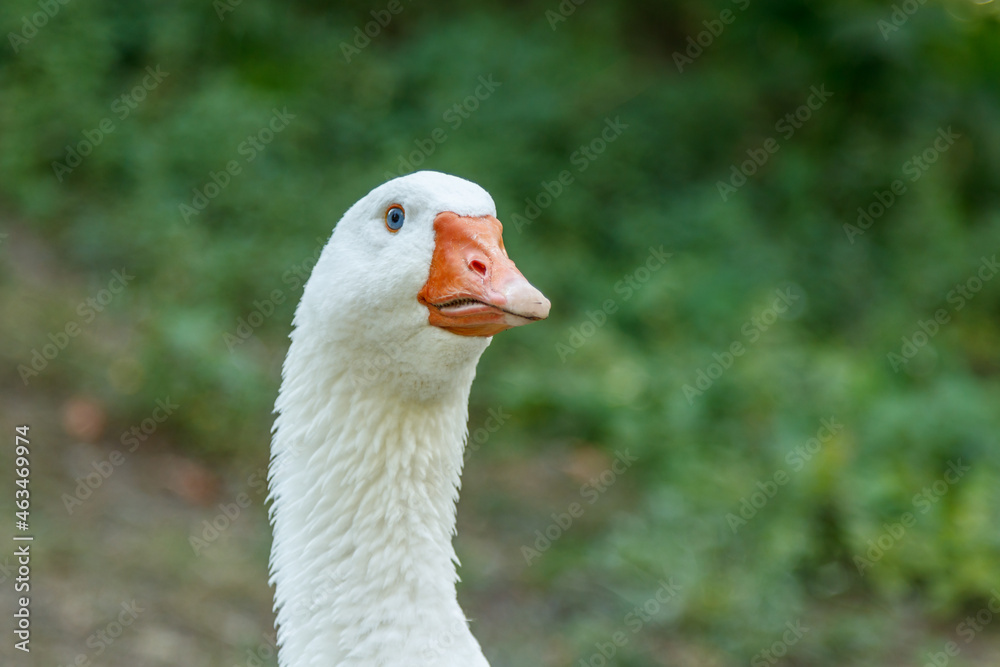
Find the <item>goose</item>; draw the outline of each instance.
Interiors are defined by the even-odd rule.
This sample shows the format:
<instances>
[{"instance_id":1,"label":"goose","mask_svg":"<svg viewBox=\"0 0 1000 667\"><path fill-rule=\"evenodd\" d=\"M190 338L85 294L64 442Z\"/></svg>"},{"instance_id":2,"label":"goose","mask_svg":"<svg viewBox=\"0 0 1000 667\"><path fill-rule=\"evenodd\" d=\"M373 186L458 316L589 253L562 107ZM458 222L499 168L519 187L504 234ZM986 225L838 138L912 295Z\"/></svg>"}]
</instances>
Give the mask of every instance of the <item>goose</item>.
<instances>
[{"instance_id":1,"label":"goose","mask_svg":"<svg viewBox=\"0 0 1000 667\"><path fill-rule=\"evenodd\" d=\"M468 420L468 400L478 361L495 333L548 317L550 302L524 278L506 253L493 199L481 186L452 175L424 170L391 180L371 190L342 216L318 259L296 309L275 410L268 479L273 538L270 563L280 667L489 667L456 598L457 558L452 544Z\"/></svg>"}]
</instances>

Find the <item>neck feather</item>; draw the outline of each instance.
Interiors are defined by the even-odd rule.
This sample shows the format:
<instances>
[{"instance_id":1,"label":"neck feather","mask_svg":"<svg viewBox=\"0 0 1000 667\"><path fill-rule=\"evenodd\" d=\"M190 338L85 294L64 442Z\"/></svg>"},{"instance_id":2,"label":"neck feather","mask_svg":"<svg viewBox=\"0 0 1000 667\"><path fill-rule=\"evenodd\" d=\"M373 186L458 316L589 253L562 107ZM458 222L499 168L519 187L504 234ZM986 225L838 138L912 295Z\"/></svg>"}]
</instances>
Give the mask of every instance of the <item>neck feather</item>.
<instances>
[{"instance_id":1,"label":"neck feather","mask_svg":"<svg viewBox=\"0 0 1000 667\"><path fill-rule=\"evenodd\" d=\"M475 369L474 363L450 385L419 401L399 400L392 384L338 361L329 347L297 334L286 359L273 436L270 478L274 532L271 566L279 628L279 662L284 667L351 665L487 665L456 601L456 557L452 544L466 430L468 397Z\"/></svg>"}]
</instances>

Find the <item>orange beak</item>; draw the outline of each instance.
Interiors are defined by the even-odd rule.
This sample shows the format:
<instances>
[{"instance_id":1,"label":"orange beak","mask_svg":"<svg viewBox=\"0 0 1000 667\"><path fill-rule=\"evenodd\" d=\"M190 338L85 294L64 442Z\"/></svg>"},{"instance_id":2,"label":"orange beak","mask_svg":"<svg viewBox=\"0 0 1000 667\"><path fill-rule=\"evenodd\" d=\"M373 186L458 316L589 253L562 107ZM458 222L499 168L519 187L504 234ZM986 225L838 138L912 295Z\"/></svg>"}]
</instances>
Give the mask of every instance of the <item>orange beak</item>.
<instances>
[{"instance_id":1,"label":"orange beak","mask_svg":"<svg viewBox=\"0 0 1000 667\"><path fill-rule=\"evenodd\" d=\"M464 217L451 212L442 212L434 219L435 243L428 280L417 296L418 301L429 309L429 324L459 335L474 336L491 336L506 329L547 318L551 303L526 280L509 258L503 244L501 223L494 216Z\"/></svg>"}]
</instances>

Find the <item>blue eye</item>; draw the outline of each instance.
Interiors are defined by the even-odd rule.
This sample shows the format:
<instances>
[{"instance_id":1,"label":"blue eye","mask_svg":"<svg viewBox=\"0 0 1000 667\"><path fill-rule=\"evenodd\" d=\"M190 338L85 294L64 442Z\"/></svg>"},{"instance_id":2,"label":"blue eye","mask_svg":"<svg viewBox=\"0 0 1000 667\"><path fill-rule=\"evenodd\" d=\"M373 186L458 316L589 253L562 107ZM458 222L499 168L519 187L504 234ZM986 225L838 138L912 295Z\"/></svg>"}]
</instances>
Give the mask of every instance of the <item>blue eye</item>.
<instances>
[{"instance_id":1,"label":"blue eye","mask_svg":"<svg viewBox=\"0 0 1000 667\"><path fill-rule=\"evenodd\" d=\"M401 228L404 222L405 216L403 208L398 205L393 205L386 211L386 226L390 232L396 232Z\"/></svg>"}]
</instances>

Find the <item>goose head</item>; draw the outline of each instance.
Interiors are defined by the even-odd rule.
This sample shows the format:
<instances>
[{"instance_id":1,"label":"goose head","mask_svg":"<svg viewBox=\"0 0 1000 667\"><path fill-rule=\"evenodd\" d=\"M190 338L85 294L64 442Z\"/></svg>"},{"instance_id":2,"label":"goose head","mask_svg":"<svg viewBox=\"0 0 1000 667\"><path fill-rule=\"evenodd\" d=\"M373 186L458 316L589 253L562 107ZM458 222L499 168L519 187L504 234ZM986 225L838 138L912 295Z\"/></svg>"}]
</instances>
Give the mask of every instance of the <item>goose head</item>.
<instances>
[{"instance_id":1,"label":"goose head","mask_svg":"<svg viewBox=\"0 0 1000 667\"><path fill-rule=\"evenodd\" d=\"M350 361L348 373L356 386L387 385L411 398L426 398L454 384L458 387L471 381L478 358L497 332L546 318L551 304L521 273L506 253L494 202L483 188L467 180L437 172L422 171L388 181L372 190L348 210L337 225L306 286L296 316L296 329L335 347L339 358Z\"/></svg>"}]
</instances>

